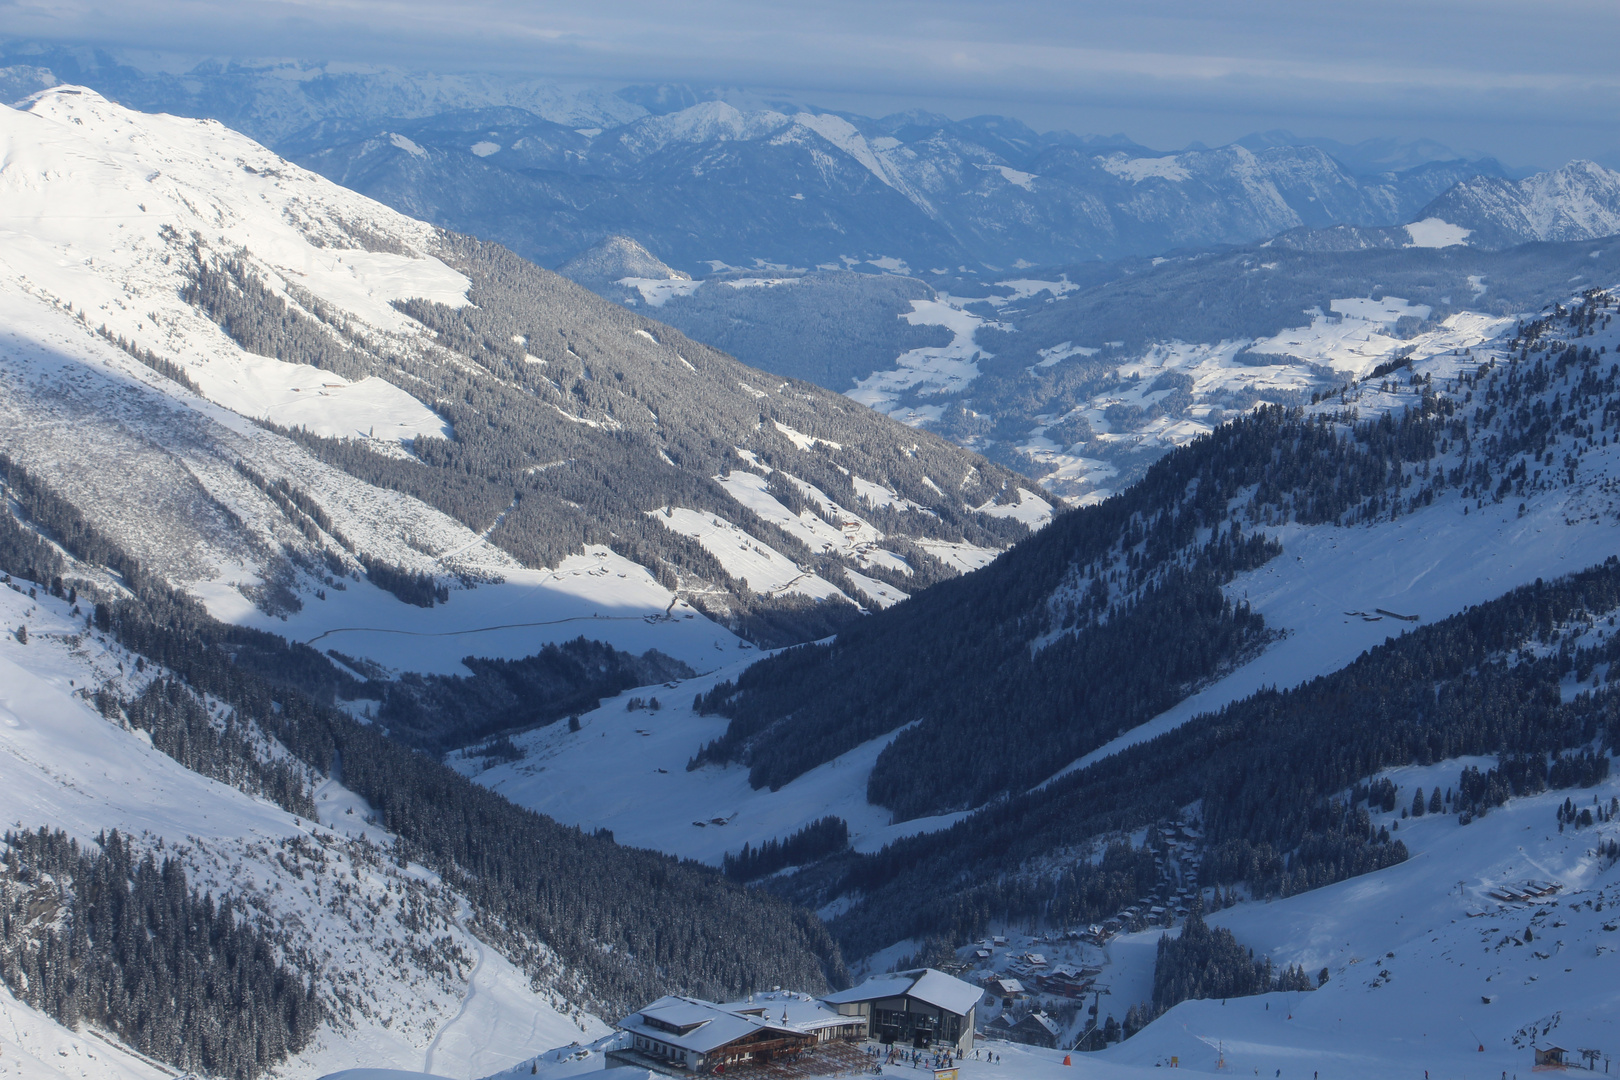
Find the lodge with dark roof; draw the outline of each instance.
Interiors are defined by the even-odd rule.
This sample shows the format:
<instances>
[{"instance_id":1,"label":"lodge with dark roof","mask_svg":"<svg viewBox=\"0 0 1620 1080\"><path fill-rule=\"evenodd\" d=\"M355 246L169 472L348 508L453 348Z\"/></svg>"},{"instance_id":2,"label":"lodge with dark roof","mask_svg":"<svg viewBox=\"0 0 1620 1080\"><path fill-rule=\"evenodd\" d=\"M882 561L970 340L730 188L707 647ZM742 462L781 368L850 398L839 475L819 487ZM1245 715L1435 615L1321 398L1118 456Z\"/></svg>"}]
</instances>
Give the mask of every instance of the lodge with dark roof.
<instances>
[{"instance_id":1,"label":"lodge with dark roof","mask_svg":"<svg viewBox=\"0 0 1620 1080\"><path fill-rule=\"evenodd\" d=\"M842 1014L864 1018L868 1036L887 1044L900 1044L918 1047L945 1046L965 1052L972 1050L977 1004L983 991L971 984L934 969L921 969L875 977L853 988L823 997L824 1002Z\"/></svg>"}]
</instances>

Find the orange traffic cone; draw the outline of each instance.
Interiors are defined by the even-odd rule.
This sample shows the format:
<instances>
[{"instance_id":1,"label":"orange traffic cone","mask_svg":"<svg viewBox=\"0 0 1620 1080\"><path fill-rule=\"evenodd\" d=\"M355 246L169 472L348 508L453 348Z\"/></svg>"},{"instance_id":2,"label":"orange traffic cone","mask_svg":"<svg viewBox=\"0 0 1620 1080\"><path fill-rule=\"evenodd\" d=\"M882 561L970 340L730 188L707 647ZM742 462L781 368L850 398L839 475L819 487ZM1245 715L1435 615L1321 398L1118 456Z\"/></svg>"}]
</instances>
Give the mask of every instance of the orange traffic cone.
<instances>
[{"instance_id":1,"label":"orange traffic cone","mask_svg":"<svg viewBox=\"0 0 1620 1080\"><path fill-rule=\"evenodd\" d=\"M1072 1066L1072 1061L1071 1056L1066 1054L1063 1064L1065 1066Z\"/></svg>"}]
</instances>

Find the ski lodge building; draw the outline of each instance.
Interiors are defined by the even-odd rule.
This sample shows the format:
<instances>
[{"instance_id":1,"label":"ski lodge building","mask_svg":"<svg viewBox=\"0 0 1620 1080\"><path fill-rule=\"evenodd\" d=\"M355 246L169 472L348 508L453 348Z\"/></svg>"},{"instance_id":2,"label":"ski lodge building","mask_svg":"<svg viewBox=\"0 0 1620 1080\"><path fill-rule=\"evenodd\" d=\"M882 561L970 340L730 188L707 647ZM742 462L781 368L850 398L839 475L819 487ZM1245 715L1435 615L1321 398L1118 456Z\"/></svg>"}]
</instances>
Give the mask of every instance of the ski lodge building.
<instances>
[{"instance_id":1,"label":"ski lodge building","mask_svg":"<svg viewBox=\"0 0 1620 1080\"><path fill-rule=\"evenodd\" d=\"M667 996L618 1022L618 1027L630 1037L628 1048L608 1052L613 1063L651 1069L660 1072L711 1073L718 1067L795 1060L821 1043L839 1039L858 1039L864 1032L864 1022L858 1017L844 1016L808 995L775 991L750 996L749 1000L719 1004L695 998Z\"/></svg>"},{"instance_id":2,"label":"ski lodge building","mask_svg":"<svg viewBox=\"0 0 1620 1080\"><path fill-rule=\"evenodd\" d=\"M981 989L932 968L875 977L856 987L818 999L806 994L779 990L751 995L747 1000L721 1004L690 997L666 996L617 1022L627 1041L607 1054L611 1065L631 1066L670 1075L721 1074L746 1066L795 1061L812 1055L838 1071L868 1065L856 1048L844 1045L865 1038L920 1047L937 1046L965 1052L972 1049L976 1008Z\"/></svg>"},{"instance_id":3,"label":"ski lodge building","mask_svg":"<svg viewBox=\"0 0 1620 1080\"><path fill-rule=\"evenodd\" d=\"M943 1046L967 1052L972 1050L977 1006L982 989L932 968L877 976L848 990L825 996L821 1000L844 1016L862 1018L867 1036L887 1044L904 1044L918 1047Z\"/></svg>"}]
</instances>

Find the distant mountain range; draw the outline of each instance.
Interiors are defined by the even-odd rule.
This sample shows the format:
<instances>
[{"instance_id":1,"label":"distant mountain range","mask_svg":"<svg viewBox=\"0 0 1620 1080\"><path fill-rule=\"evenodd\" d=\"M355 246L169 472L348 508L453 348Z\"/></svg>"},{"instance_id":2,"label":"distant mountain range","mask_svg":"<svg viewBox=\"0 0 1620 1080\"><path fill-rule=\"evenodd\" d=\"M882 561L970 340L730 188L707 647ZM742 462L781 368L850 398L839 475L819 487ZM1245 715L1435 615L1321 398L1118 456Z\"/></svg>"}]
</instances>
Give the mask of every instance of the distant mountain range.
<instances>
[{"instance_id":1,"label":"distant mountain range","mask_svg":"<svg viewBox=\"0 0 1620 1080\"><path fill-rule=\"evenodd\" d=\"M989 115L961 121L917 111L877 119L731 95L740 105L683 87L607 88L481 77L328 70L321 66L211 64L180 74L147 73L106 54L15 44L0 51L0 87L15 97L62 79L84 84L134 108L216 118L314 170L425 221L498 241L543 265L554 266L611 235L631 235L662 260L689 273L770 265L944 272L1157 254L1180 247L1251 243L1296 227L1399 225L1462 179L1505 176L1494 160L1470 161L1433 142L1369 141L1355 146L1272 131L1223 147L1164 154L1124 138L1036 132L1017 120Z\"/></svg>"},{"instance_id":2,"label":"distant mountain range","mask_svg":"<svg viewBox=\"0 0 1620 1080\"><path fill-rule=\"evenodd\" d=\"M414 120L324 122L282 139L276 148L309 168L424 219L495 238L542 263L555 264L610 234L632 235L666 262L688 272L769 265L949 272L960 267L1002 267L1159 253L1177 247L1252 242L1295 227L1398 224L1460 180L1501 173L1495 162L1435 161L1401 172L1357 177L1317 147L1228 147L1169 154L1036 132L1006 117L957 122L921 113L874 119L815 112L741 111L726 102L707 102L590 135L512 109L472 110Z\"/></svg>"}]
</instances>

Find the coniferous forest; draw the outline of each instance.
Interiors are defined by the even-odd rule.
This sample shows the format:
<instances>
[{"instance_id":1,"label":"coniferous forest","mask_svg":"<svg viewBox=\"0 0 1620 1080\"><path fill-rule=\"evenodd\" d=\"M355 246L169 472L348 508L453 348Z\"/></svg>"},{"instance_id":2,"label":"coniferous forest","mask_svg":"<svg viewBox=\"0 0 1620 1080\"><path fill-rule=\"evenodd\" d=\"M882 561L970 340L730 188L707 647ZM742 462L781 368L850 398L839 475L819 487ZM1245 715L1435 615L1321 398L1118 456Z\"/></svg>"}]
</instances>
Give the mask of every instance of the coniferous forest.
<instances>
[{"instance_id":1,"label":"coniferous forest","mask_svg":"<svg viewBox=\"0 0 1620 1080\"><path fill-rule=\"evenodd\" d=\"M72 1029L85 1022L105 1028L142 1053L190 1071L240 1080L252 1080L308 1044L325 1013L313 987L279 961L275 948L247 923L229 898L197 895L178 862L139 853L116 831L97 838L98 850L82 848L63 833L42 827L36 832L7 832L0 864L0 974L14 995Z\"/></svg>"}]
</instances>

